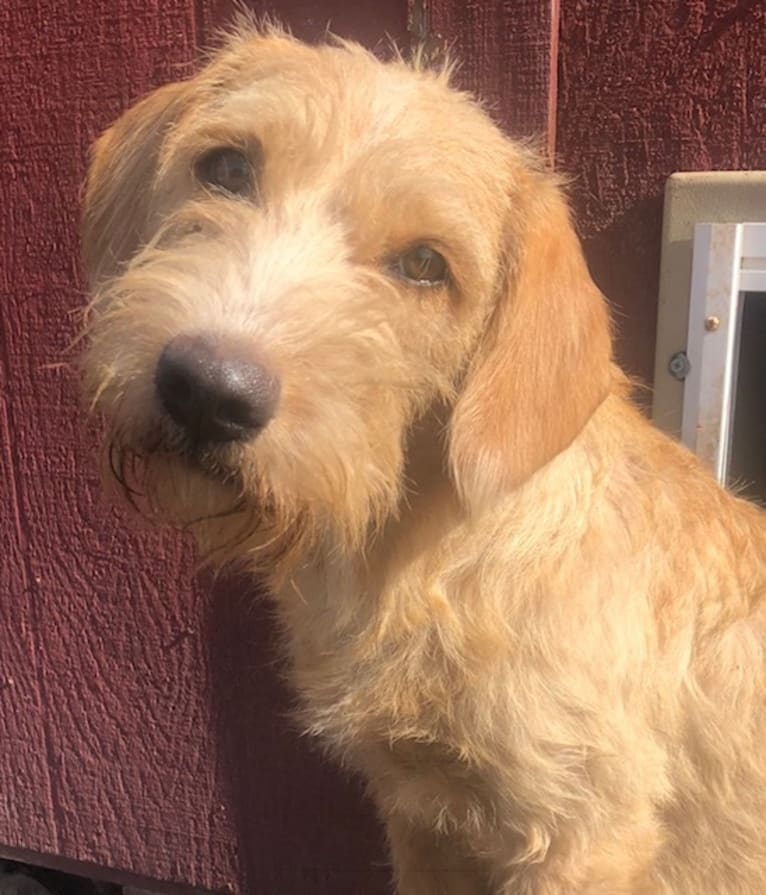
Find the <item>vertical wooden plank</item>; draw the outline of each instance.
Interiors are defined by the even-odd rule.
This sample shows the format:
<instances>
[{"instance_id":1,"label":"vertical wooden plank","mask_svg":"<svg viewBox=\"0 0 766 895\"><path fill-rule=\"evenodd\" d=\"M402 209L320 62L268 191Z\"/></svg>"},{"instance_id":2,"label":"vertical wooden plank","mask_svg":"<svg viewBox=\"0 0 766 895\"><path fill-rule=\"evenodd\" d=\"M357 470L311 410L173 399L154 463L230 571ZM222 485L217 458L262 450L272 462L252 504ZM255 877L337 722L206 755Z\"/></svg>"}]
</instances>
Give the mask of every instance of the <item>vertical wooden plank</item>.
<instances>
[{"instance_id":1,"label":"vertical wooden plank","mask_svg":"<svg viewBox=\"0 0 766 895\"><path fill-rule=\"evenodd\" d=\"M460 84L481 96L490 111L513 135L535 138L543 149L552 150L555 138L556 51L558 29L558 0L489 0L409 0L411 19L424 16L432 32L444 40L461 64L456 79Z\"/></svg>"},{"instance_id":2,"label":"vertical wooden plank","mask_svg":"<svg viewBox=\"0 0 766 895\"><path fill-rule=\"evenodd\" d=\"M608 4L593 0L562 4L557 150L561 167L575 177L573 192L590 265L596 280L615 305L619 356L632 372L650 383L653 369L661 230L662 196L665 180L674 171L766 168L766 6L759 0L617 0Z\"/></svg>"},{"instance_id":3,"label":"vertical wooden plank","mask_svg":"<svg viewBox=\"0 0 766 895\"><path fill-rule=\"evenodd\" d=\"M27 558L29 546L28 521L24 516L18 489L19 463L16 444L11 428L8 402L9 382L7 367L8 348L4 326L0 333L0 633L0 795L0 830L6 831L6 845L19 847L24 845L26 835L53 852L58 848L58 819L54 804L50 775L48 771L49 745L43 692L41 687L39 653L35 635L34 584ZM20 801L14 781L25 780L24 799Z\"/></svg>"}]
</instances>

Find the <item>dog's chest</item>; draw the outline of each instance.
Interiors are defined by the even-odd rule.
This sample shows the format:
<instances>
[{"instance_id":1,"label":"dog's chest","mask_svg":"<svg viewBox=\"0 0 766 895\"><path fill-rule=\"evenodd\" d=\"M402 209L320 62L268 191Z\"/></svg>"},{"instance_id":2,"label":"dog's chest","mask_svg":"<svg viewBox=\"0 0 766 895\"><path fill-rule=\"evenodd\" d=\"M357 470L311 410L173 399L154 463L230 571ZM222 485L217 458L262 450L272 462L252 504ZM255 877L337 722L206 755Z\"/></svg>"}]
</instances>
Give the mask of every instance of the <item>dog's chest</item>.
<instances>
[{"instance_id":1,"label":"dog's chest","mask_svg":"<svg viewBox=\"0 0 766 895\"><path fill-rule=\"evenodd\" d=\"M480 767L470 765L459 756L451 744L408 739L391 742L362 742L350 749L350 760L367 779L378 807L384 815L389 813L407 817L413 825L446 832L460 831L463 836L490 829L496 809L489 779Z\"/></svg>"},{"instance_id":2,"label":"dog's chest","mask_svg":"<svg viewBox=\"0 0 766 895\"><path fill-rule=\"evenodd\" d=\"M441 599L437 582L422 582L419 595L373 593L356 579L339 575L332 577L306 573L294 583L292 596L284 594L292 680L302 699L301 717L307 728L363 773L376 793L379 805L404 805L430 826L474 827L492 813L490 788L479 766L464 759L471 745L456 718L463 718L478 689L466 676L466 669L445 651L438 623Z\"/></svg>"},{"instance_id":3,"label":"dog's chest","mask_svg":"<svg viewBox=\"0 0 766 895\"><path fill-rule=\"evenodd\" d=\"M475 590L447 591L444 577L423 575L416 580L411 567L397 590L375 591L349 576L324 577L306 572L281 600L288 637L292 681L301 696L303 721L307 729L364 775L381 813L405 816L414 824L430 829L456 832L487 850L501 833L497 819L502 814L512 818L514 844L502 846L523 852L539 833L541 815L568 811L587 785L586 754L579 722L566 735L567 748L547 748L567 719L565 691L552 691L545 676L528 674L516 681L515 667L533 668L532 659L519 654L520 640L510 642L499 624L485 625L476 612L470 615L473 625L461 624L461 603L475 608L479 597Z\"/></svg>"}]
</instances>

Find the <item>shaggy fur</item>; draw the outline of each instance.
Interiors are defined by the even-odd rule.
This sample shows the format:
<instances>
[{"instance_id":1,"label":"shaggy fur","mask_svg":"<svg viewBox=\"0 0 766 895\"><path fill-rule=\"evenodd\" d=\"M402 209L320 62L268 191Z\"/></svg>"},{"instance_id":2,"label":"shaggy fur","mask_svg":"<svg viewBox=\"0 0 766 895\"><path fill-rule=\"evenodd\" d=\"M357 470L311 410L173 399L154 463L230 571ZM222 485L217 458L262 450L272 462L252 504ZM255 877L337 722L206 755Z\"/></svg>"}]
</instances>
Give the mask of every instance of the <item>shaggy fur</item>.
<instances>
[{"instance_id":1,"label":"shaggy fur","mask_svg":"<svg viewBox=\"0 0 766 895\"><path fill-rule=\"evenodd\" d=\"M93 294L84 377L92 405L109 419L105 473L145 516L194 529L204 554L218 561L240 558L270 581L306 726L364 776L388 832L399 895L760 895L766 891L766 795L764 621L766 530L760 510L723 491L688 452L652 428L629 402L625 378L611 362L607 307L590 279L558 184L531 152L503 136L473 99L450 88L448 74L395 60L384 64L356 44L304 45L279 32L240 32L191 80L161 88L126 113L96 144L85 198L84 241ZM193 446L163 413L155 393L154 370L165 343L184 332L215 333L252 344L282 382L278 413L256 439L240 444ZM257 194L241 197L206 189L195 180L195 160L216 145L239 147L257 174ZM441 251L451 270L446 284L419 287L396 272L395 258L422 243Z\"/></svg>"}]
</instances>

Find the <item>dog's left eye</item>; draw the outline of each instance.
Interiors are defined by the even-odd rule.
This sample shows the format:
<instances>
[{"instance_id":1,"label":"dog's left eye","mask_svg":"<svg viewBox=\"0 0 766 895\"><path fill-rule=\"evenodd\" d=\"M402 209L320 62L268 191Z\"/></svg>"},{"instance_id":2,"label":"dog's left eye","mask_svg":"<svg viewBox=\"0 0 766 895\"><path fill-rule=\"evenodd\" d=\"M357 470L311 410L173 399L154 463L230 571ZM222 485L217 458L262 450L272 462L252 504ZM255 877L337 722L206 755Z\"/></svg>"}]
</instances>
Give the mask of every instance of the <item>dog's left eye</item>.
<instances>
[{"instance_id":1,"label":"dog's left eye","mask_svg":"<svg viewBox=\"0 0 766 895\"><path fill-rule=\"evenodd\" d=\"M246 195L252 192L253 186L253 171L248 158L238 150L226 147L221 147L209 151L200 158L195 167L196 178L204 185L234 195Z\"/></svg>"},{"instance_id":2,"label":"dog's left eye","mask_svg":"<svg viewBox=\"0 0 766 895\"><path fill-rule=\"evenodd\" d=\"M395 272L407 280L419 286L436 286L444 284L447 280L449 275L449 269L446 261L440 253L426 245L418 245L394 259L392 267Z\"/></svg>"}]
</instances>

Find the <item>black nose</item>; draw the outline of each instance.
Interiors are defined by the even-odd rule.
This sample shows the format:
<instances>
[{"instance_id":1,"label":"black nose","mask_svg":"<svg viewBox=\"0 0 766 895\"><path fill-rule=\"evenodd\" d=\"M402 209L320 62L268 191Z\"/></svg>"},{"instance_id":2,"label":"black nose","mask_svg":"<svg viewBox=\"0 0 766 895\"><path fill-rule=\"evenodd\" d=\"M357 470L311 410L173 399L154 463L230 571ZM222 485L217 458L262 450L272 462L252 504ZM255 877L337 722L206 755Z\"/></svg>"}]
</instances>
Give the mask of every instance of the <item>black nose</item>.
<instances>
[{"instance_id":1,"label":"black nose","mask_svg":"<svg viewBox=\"0 0 766 895\"><path fill-rule=\"evenodd\" d=\"M164 410L196 442L222 442L245 441L255 436L273 417L278 403L280 388L279 379L256 359L251 345L239 339L202 334L176 336L167 344L160 355L155 374L156 390Z\"/></svg>"}]
</instances>

